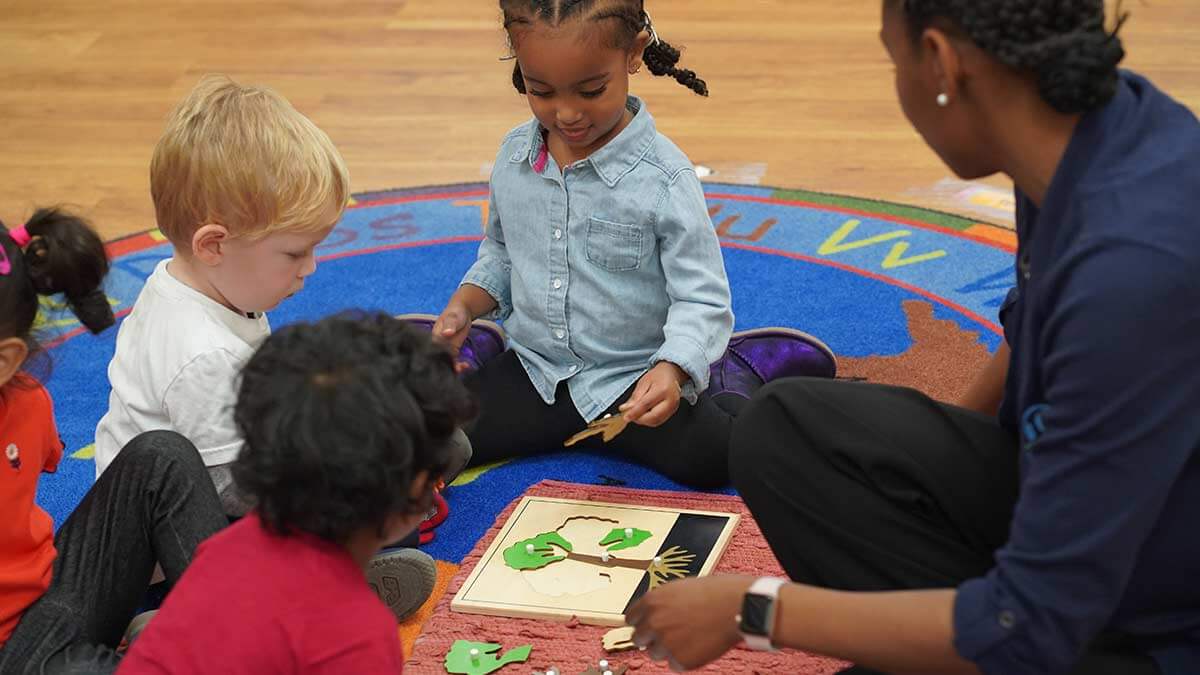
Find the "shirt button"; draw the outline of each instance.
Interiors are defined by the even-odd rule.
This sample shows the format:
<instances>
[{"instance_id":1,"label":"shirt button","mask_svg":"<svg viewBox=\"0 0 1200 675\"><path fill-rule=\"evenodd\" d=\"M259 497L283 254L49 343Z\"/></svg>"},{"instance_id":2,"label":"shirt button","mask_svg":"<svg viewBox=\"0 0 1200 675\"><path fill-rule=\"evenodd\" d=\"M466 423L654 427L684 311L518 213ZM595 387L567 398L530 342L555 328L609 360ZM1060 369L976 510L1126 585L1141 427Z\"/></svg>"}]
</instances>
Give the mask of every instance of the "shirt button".
<instances>
[{"instance_id":1,"label":"shirt button","mask_svg":"<svg viewBox=\"0 0 1200 675\"><path fill-rule=\"evenodd\" d=\"M565 336L565 331L561 329L559 329L555 331L555 336L559 339L563 339Z\"/></svg>"},{"instance_id":2,"label":"shirt button","mask_svg":"<svg viewBox=\"0 0 1200 675\"><path fill-rule=\"evenodd\" d=\"M560 229L555 229L553 235L556 240L561 239L562 235L562 230Z\"/></svg>"},{"instance_id":3,"label":"shirt button","mask_svg":"<svg viewBox=\"0 0 1200 675\"><path fill-rule=\"evenodd\" d=\"M1005 610L998 615L998 622L1001 627L1007 630L1013 629L1016 624L1016 617L1011 611Z\"/></svg>"},{"instance_id":4,"label":"shirt button","mask_svg":"<svg viewBox=\"0 0 1200 675\"><path fill-rule=\"evenodd\" d=\"M562 287L562 283L561 279L554 279L553 284L552 284L554 289L559 289Z\"/></svg>"}]
</instances>

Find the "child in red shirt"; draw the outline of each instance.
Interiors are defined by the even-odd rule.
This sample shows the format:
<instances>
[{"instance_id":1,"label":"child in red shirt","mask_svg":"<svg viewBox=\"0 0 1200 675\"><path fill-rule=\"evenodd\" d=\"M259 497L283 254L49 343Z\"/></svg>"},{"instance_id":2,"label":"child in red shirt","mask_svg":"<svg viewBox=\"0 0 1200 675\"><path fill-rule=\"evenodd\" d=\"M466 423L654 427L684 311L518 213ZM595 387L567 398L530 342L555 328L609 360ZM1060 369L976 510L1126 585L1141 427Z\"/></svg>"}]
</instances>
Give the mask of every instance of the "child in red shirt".
<instances>
[{"instance_id":1,"label":"child in red shirt","mask_svg":"<svg viewBox=\"0 0 1200 675\"><path fill-rule=\"evenodd\" d=\"M0 506L6 516L0 520L0 673L86 672L111 674L116 666L115 648L144 596L156 563L160 562L169 584L180 577L198 543L224 525L219 502L195 448L183 438L167 432L152 432L135 438L109 472L97 482L55 536L50 516L34 503L40 473L56 471L64 448L57 434L50 396L36 379L20 371L38 345L31 334L41 295L63 294L70 308L87 328L97 333L114 323L110 305L100 287L109 265L101 239L80 219L54 209L38 210L26 225L9 231L0 223L0 450Z\"/></svg>"},{"instance_id":2,"label":"child in red shirt","mask_svg":"<svg viewBox=\"0 0 1200 675\"><path fill-rule=\"evenodd\" d=\"M456 376L450 352L434 345L429 334L383 314L366 316L345 315L285 328L268 338L245 366L233 418L245 443L232 468L239 489L258 505L248 516L200 546L196 559L121 664L121 675L221 673L225 675L288 673L399 673L403 667L395 617L366 584L364 568L380 548L414 530L431 506L434 488L452 462L451 436L475 414L475 402Z\"/></svg>"}]
</instances>

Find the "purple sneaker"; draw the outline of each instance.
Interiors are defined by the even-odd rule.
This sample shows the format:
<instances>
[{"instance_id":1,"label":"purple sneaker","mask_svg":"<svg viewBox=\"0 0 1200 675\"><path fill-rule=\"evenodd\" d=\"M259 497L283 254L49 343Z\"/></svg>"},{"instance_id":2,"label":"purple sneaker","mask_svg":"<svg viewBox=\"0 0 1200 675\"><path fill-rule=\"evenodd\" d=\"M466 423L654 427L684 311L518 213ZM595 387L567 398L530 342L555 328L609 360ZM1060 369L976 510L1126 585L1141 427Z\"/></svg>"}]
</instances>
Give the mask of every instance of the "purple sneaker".
<instances>
[{"instance_id":1,"label":"purple sneaker","mask_svg":"<svg viewBox=\"0 0 1200 675\"><path fill-rule=\"evenodd\" d=\"M836 373L836 357L828 346L815 337L794 329L773 327L736 332L732 334L727 353L710 367L711 379L709 391L712 395L735 394L748 399L767 382L786 377L812 377L833 378Z\"/></svg>"},{"instance_id":2,"label":"purple sneaker","mask_svg":"<svg viewBox=\"0 0 1200 675\"><path fill-rule=\"evenodd\" d=\"M475 320L458 355L458 360L469 364L469 371L476 371L485 363L506 350L506 337L502 327L494 322L483 320ZM395 317L431 332L438 316L429 314L402 314Z\"/></svg>"}]
</instances>

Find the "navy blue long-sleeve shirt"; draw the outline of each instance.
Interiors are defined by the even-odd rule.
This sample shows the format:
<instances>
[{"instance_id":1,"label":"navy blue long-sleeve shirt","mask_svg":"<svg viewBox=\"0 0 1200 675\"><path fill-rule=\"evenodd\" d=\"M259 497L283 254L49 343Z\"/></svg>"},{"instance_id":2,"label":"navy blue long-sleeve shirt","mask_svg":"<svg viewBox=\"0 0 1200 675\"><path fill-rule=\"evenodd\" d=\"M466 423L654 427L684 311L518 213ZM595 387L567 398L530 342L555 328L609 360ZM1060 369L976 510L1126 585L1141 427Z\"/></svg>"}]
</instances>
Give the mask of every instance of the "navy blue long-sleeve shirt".
<instances>
[{"instance_id":1,"label":"navy blue long-sleeve shirt","mask_svg":"<svg viewBox=\"0 0 1200 675\"><path fill-rule=\"evenodd\" d=\"M1040 209L1018 191L1018 284L1001 314L1012 355L1000 420L1020 437L1021 488L1008 543L997 553L997 566L986 576L960 586L954 613L957 650L989 675L1066 673L1092 641L1102 634L1120 634L1157 660L1165 675L1200 674L1200 125L1193 114L1135 74L1123 72L1118 94L1107 106L1081 119Z\"/></svg>"}]
</instances>

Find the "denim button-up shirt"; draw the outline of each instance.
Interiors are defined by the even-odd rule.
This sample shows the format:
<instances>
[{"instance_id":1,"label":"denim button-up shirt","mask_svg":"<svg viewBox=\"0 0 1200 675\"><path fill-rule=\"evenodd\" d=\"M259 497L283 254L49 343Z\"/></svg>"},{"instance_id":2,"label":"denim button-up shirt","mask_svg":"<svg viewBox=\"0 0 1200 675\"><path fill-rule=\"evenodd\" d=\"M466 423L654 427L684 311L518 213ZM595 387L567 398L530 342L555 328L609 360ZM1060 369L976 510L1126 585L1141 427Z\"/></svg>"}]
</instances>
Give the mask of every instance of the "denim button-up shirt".
<instances>
[{"instance_id":1,"label":"denim button-up shirt","mask_svg":"<svg viewBox=\"0 0 1200 675\"><path fill-rule=\"evenodd\" d=\"M725 352L733 326L730 292L719 245L693 165L683 152L659 132L641 99L630 96L627 105L634 118L620 134L588 158L560 170L547 151L541 126L534 119L510 132L503 141L491 178L488 222L477 260L462 281L486 290L499 304L493 317L504 321L511 345L545 403L553 403L557 385L566 379L573 402L584 420L594 421L653 365L664 360L680 366L691 379L683 393L692 402L709 384L709 365Z\"/></svg>"}]
</instances>

